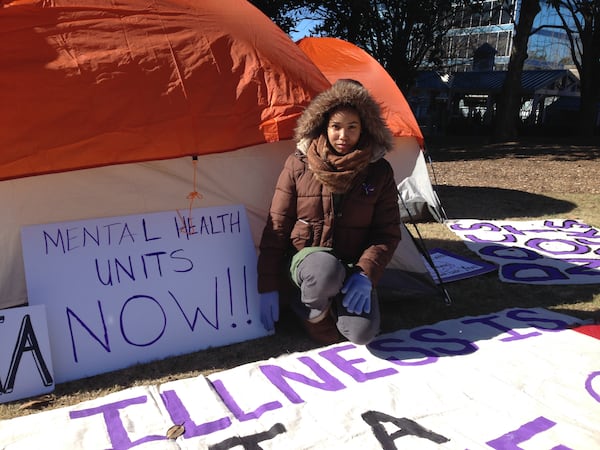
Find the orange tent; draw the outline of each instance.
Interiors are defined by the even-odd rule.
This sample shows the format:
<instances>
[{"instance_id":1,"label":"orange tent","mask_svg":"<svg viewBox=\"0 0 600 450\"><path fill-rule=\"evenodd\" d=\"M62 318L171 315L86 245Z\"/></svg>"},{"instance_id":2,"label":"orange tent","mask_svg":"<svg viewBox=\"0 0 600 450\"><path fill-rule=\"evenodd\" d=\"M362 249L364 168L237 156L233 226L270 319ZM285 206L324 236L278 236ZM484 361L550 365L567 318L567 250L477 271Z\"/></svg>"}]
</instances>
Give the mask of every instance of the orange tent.
<instances>
[{"instance_id":1,"label":"orange tent","mask_svg":"<svg viewBox=\"0 0 600 450\"><path fill-rule=\"evenodd\" d=\"M257 9L244 0L122 0L111 2L104 0L10 0L0 7L0 89L2 96L0 109L0 180L120 163L135 162L230 151L256 144L290 138L298 115L314 95L329 86L327 80L290 38Z\"/></svg>"},{"instance_id":2,"label":"orange tent","mask_svg":"<svg viewBox=\"0 0 600 450\"><path fill-rule=\"evenodd\" d=\"M381 104L383 114L394 136L400 137L411 136L417 139L420 145L424 146L424 138L414 115L405 97L385 69L369 54L355 45L337 38L325 37L308 37L300 40L296 43L309 57L327 78L331 83L340 78L352 78L361 82Z\"/></svg>"}]
</instances>

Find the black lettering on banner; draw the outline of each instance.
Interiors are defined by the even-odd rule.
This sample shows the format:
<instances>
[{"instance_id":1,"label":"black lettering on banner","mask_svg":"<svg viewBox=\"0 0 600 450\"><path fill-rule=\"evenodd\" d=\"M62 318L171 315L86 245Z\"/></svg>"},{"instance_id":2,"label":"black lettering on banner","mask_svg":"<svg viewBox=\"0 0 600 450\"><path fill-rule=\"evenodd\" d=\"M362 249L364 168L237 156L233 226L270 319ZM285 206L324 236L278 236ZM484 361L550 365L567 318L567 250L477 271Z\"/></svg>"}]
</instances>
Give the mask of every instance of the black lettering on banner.
<instances>
[{"instance_id":1,"label":"black lettering on banner","mask_svg":"<svg viewBox=\"0 0 600 450\"><path fill-rule=\"evenodd\" d=\"M362 414L361 416L366 423L370 425L375 436L380 443L383 450L398 450L394 441L399 438L410 435L420 438L426 439L438 444L444 443L450 440L423 427L416 422L407 418L397 418L381 412L373 411L369 411ZM399 430L389 435L382 424L386 422L390 422L398 427Z\"/></svg>"},{"instance_id":2,"label":"black lettering on banner","mask_svg":"<svg viewBox=\"0 0 600 450\"><path fill-rule=\"evenodd\" d=\"M0 382L0 393L10 393L13 391L19 366L24 352L31 352L44 386L49 386L53 384L53 379L45 362L36 337L31 321L30 316L27 314L23 316L17 341L14 348L7 378L6 384L3 388Z\"/></svg>"},{"instance_id":3,"label":"black lettering on banner","mask_svg":"<svg viewBox=\"0 0 600 450\"><path fill-rule=\"evenodd\" d=\"M286 432L287 431L284 425L279 422L272 427L268 431L247 436L236 436L225 440L209 447L209 450L228 450L241 445L245 450L259 450L262 448L259 444L260 442L272 439L278 435Z\"/></svg>"}]
</instances>

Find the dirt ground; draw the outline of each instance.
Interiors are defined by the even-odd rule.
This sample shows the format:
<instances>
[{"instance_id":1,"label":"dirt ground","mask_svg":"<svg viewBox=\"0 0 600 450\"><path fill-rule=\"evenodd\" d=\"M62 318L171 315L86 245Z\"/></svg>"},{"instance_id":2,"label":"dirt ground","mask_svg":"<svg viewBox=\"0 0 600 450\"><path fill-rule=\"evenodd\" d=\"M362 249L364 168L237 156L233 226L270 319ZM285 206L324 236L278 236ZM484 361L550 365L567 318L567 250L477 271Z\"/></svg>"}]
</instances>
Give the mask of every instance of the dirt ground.
<instances>
[{"instance_id":1,"label":"dirt ground","mask_svg":"<svg viewBox=\"0 0 600 450\"><path fill-rule=\"evenodd\" d=\"M432 177L439 186L482 186L516 190L534 193L579 193L600 194L600 137L585 140L576 138L548 139L533 138L507 143L487 143L485 138L449 138L432 139L425 142L432 161Z\"/></svg>"}]
</instances>

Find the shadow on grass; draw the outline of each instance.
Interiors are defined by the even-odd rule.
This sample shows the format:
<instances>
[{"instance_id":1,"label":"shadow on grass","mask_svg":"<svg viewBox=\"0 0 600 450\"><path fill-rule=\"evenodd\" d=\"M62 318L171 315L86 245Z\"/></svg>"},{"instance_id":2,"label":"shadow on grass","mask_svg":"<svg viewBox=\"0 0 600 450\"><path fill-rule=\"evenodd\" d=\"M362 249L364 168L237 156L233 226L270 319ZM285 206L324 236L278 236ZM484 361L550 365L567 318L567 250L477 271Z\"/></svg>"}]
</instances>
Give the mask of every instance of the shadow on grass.
<instances>
[{"instance_id":1,"label":"shadow on grass","mask_svg":"<svg viewBox=\"0 0 600 450\"><path fill-rule=\"evenodd\" d=\"M436 190L449 219L476 219L480 218L493 219L500 219L522 217L534 217L568 213L577 207L574 203L545 196L521 191L498 188L450 186L438 186Z\"/></svg>"}]
</instances>

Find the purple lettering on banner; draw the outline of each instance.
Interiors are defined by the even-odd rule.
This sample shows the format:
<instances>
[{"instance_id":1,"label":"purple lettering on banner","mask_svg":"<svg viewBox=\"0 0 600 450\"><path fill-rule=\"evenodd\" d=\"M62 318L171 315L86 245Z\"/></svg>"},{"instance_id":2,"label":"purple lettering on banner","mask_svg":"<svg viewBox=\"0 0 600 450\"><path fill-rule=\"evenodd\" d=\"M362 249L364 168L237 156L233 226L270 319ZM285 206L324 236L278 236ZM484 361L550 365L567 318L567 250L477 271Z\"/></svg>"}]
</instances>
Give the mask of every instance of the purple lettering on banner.
<instances>
[{"instance_id":1,"label":"purple lettering on banner","mask_svg":"<svg viewBox=\"0 0 600 450\"><path fill-rule=\"evenodd\" d=\"M481 222L468 225L458 224L454 224L450 225L450 229L455 230L461 231L472 230L481 230L481 229L489 231L501 231L501 228L491 223Z\"/></svg>"},{"instance_id":2,"label":"purple lettering on banner","mask_svg":"<svg viewBox=\"0 0 600 450\"><path fill-rule=\"evenodd\" d=\"M564 260L567 262L574 263L581 265L581 268L585 268L593 270L597 270L600 269L600 260L596 259L582 258L569 258ZM600 248L593 253L593 255L600 255Z\"/></svg>"},{"instance_id":3,"label":"purple lettering on banner","mask_svg":"<svg viewBox=\"0 0 600 450\"><path fill-rule=\"evenodd\" d=\"M284 378L287 378L309 386L327 391L338 391L347 387L344 384L326 371L320 366L310 357L299 357L298 360L310 368L316 375L320 377L320 380L314 380L306 376L299 373L288 371L276 365L261 365L260 369L273 385L277 387L292 403L301 403L305 401L295 392Z\"/></svg>"},{"instance_id":4,"label":"purple lettering on banner","mask_svg":"<svg viewBox=\"0 0 600 450\"><path fill-rule=\"evenodd\" d=\"M184 425L185 431L183 437L188 438L207 435L217 431L223 430L231 426L231 421L227 416L216 420L198 425L191 419L189 413L174 390L167 390L160 394L164 404L174 424L180 424Z\"/></svg>"},{"instance_id":5,"label":"purple lettering on banner","mask_svg":"<svg viewBox=\"0 0 600 450\"><path fill-rule=\"evenodd\" d=\"M596 391L592 385L594 379L600 376L600 371L596 371L591 373L586 380L585 385L586 389L591 396L598 402L600 403L600 393Z\"/></svg>"},{"instance_id":6,"label":"purple lettering on banner","mask_svg":"<svg viewBox=\"0 0 600 450\"><path fill-rule=\"evenodd\" d=\"M149 435L134 441L130 440L126 429L118 411L132 405L144 404L147 400L146 395L134 398L128 399L92 408L69 412L69 418L74 419L83 418L93 416L99 414L103 415L110 441L114 449L128 449L147 442L166 439L166 437L161 435Z\"/></svg>"},{"instance_id":7,"label":"purple lettering on banner","mask_svg":"<svg viewBox=\"0 0 600 450\"><path fill-rule=\"evenodd\" d=\"M581 258L577 259L571 258L564 260L569 263L577 264L577 266L568 268L564 271L567 273L573 275L600 276L600 260L588 259Z\"/></svg>"},{"instance_id":8,"label":"purple lettering on banner","mask_svg":"<svg viewBox=\"0 0 600 450\"><path fill-rule=\"evenodd\" d=\"M566 234L570 236L579 237L600 238L600 231L591 227L588 227L584 229L587 231L575 231L577 232L571 231L567 232Z\"/></svg>"},{"instance_id":9,"label":"purple lettering on banner","mask_svg":"<svg viewBox=\"0 0 600 450\"><path fill-rule=\"evenodd\" d=\"M221 380L216 379L210 382L226 406L240 422L256 419L266 412L281 408L282 406L281 402L276 401L265 403L254 410L249 412L244 412L235 401L232 396L225 387Z\"/></svg>"},{"instance_id":10,"label":"purple lettering on banner","mask_svg":"<svg viewBox=\"0 0 600 450\"><path fill-rule=\"evenodd\" d=\"M364 372L356 368L355 365L367 361L363 358L348 360L343 358L338 354L343 351L357 348L352 344L336 347L320 352L319 355L330 362L341 371L351 376L356 382L362 382L370 380L389 376L397 374L397 370L390 368L380 370L372 372Z\"/></svg>"},{"instance_id":11,"label":"purple lettering on banner","mask_svg":"<svg viewBox=\"0 0 600 450\"><path fill-rule=\"evenodd\" d=\"M512 264L508 264L501 266L501 273L505 279L521 282L534 282L569 279L569 277L563 273L558 268L539 264L525 263L514 263ZM528 273L532 271L542 273L538 275L520 275L520 272L524 272Z\"/></svg>"},{"instance_id":12,"label":"purple lettering on banner","mask_svg":"<svg viewBox=\"0 0 600 450\"><path fill-rule=\"evenodd\" d=\"M518 235L525 235L526 233L515 228L514 226L510 225L503 225L502 228L507 231L513 234Z\"/></svg>"},{"instance_id":13,"label":"purple lettering on banner","mask_svg":"<svg viewBox=\"0 0 600 450\"><path fill-rule=\"evenodd\" d=\"M166 314L160 303L151 296L143 295L137 295L131 297L126 300L121 309L120 318L120 326L122 335L125 341L134 346L143 347L150 346L161 338L165 332L167 319ZM155 303L158 307L162 316L162 329L158 332L156 337L148 342L140 343L133 342L126 334L124 323L123 314L126 307L130 301L139 299L147 299ZM145 311L148 311L147 306Z\"/></svg>"},{"instance_id":14,"label":"purple lettering on banner","mask_svg":"<svg viewBox=\"0 0 600 450\"><path fill-rule=\"evenodd\" d=\"M396 365L405 366L420 366L435 363L438 359L438 354L428 349L418 347L404 346L398 346L394 344L405 342L403 340L395 338L386 338L382 339L376 339L367 346L375 353L382 353L386 354L393 353L391 356L377 355L391 362ZM397 354L402 352L405 353L415 353L420 356L400 355ZM416 357L422 357L423 359L415 361L403 361L405 360L418 358Z\"/></svg>"},{"instance_id":15,"label":"purple lettering on banner","mask_svg":"<svg viewBox=\"0 0 600 450\"><path fill-rule=\"evenodd\" d=\"M478 252L482 255L508 260L528 260L528 261L540 259L543 257L536 252L524 248L512 247L497 245L481 247Z\"/></svg>"},{"instance_id":16,"label":"purple lettering on banner","mask_svg":"<svg viewBox=\"0 0 600 450\"><path fill-rule=\"evenodd\" d=\"M594 246L599 246L600 244L600 236L594 236L594 240L584 239L586 238L577 237L575 240L577 243L593 247Z\"/></svg>"},{"instance_id":17,"label":"purple lettering on banner","mask_svg":"<svg viewBox=\"0 0 600 450\"><path fill-rule=\"evenodd\" d=\"M455 343L460 345L461 347L457 349L453 349L441 347L432 347L432 350L438 354L447 355L465 355L473 353L478 350L478 347L473 343L467 340L452 338L437 339L426 335L433 334L439 336L445 336L446 334L444 331L432 328L421 328L423 329L418 329L410 333L410 336L416 340L423 342L434 342Z\"/></svg>"},{"instance_id":18,"label":"purple lettering on banner","mask_svg":"<svg viewBox=\"0 0 600 450\"><path fill-rule=\"evenodd\" d=\"M517 238L510 234L500 234L501 238L493 239L484 239L480 238L475 235L465 234L463 237L473 242L480 243L513 243L517 242Z\"/></svg>"},{"instance_id":19,"label":"purple lettering on banner","mask_svg":"<svg viewBox=\"0 0 600 450\"><path fill-rule=\"evenodd\" d=\"M494 315L493 316L483 317L477 317L475 318L462 320L464 324L480 323L501 331L510 335L510 337L502 338L501 341L510 341L526 339L531 337L540 335L542 333L536 331L525 334L520 334L515 330L500 323L495 322L494 319L496 319L500 316Z\"/></svg>"},{"instance_id":20,"label":"purple lettering on banner","mask_svg":"<svg viewBox=\"0 0 600 450\"><path fill-rule=\"evenodd\" d=\"M525 242L525 246L532 248L537 251L554 255L586 254L590 251L589 247L582 245L570 240L560 239L532 238ZM564 244L567 248L563 250L553 250L549 248L545 248L543 244L555 244L558 243Z\"/></svg>"},{"instance_id":21,"label":"purple lettering on banner","mask_svg":"<svg viewBox=\"0 0 600 450\"><path fill-rule=\"evenodd\" d=\"M586 231L569 231L565 233L567 236L576 238L577 242L586 242L592 245L600 243L600 242L595 239L600 239L600 232L593 228L589 227ZM588 241L584 238L590 238L594 240Z\"/></svg>"},{"instance_id":22,"label":"purple lettering on banner","mask_svg":"<svg viewBox=\"0 0 600 450\"><path fill-rule=\"evenodd\" d=\"M544 220L544 226L548 228L561 230L565 230L573 228L580 228L587 229L591 227L583 223L573 220L569 219L558 222L558 224L555 224L555 221L549 220Z\"/></svg>"},{"instance_id":23,"label":"purple lettering on banner","mask_svg":"<svg viewBox=\"0 0 600 450\"><path fill-rule=\"evenodd\" d=\"M559 319L552 319L536 316L537 312L524 309L514 309L506 313L507 317L514 320L525 322L530 326L547 331L561 331L570 327L569 323ZM540 323L546 325L551 324L555 325L552 327L539 325ZM530 315L534 313L534 317Z\"/></svg>"},{"instance_id":24,"label":"purple lettering on banner","mask_svg":"<svg viewBox=\"0 0 600 450\"><path fill-rule=\"evenodd\" d=\"M543 432L553 427L556 423L549 420L543 417L539 417L525 424L518 429L510 432L496 439L487 442L486 444L497 450L524 450L518 444L522 443ZM563 445L558 445L551 448L554 450L571 450L570 448Z\"/></svg>"}]
</instances>

